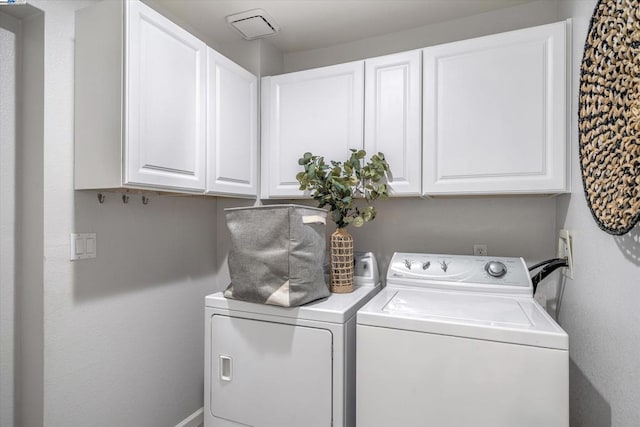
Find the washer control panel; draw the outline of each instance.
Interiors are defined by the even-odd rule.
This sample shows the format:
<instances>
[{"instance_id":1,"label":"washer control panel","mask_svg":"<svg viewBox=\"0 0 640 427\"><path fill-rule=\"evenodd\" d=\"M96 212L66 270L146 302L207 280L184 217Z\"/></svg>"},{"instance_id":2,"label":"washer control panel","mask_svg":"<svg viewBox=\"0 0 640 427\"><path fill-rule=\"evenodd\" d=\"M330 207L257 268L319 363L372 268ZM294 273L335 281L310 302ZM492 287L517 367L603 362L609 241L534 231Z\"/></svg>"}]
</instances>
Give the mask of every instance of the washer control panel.
<instances>
[{"instance_id":1,"label":"washer control panel","mask_svg":"<svg viewBox=\"0 0 640 427\"><path fill-rule=\"evenodd\" d=\"M387 285L400 285L447 289L458 289L520 294L532 294L532 287L528 270L523 259L514 257L498 257L434 254L408 253L398 252L392 257L387 274Z\"/></svg>"}]
</instances>

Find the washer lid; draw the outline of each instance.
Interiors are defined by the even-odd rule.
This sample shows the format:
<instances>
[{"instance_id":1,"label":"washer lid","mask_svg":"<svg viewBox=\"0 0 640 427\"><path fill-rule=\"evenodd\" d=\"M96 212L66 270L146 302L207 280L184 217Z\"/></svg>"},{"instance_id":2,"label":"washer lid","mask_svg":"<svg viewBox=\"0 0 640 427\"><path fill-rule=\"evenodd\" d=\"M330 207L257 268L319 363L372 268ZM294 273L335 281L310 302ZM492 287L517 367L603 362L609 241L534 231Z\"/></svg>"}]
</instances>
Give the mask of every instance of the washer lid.
<instances>
[{"instance_id":1,"label":"washer lid","mask_svg":"<svg viewBox=\"0 0 640 427\"><path fill-rule=\"evenodd\" d=\"M490 295L466 292L456 292L425 289L396 289L386 288L358 312L357 320L358 324L486 340L568 350L568 336L534 299L526 297Z\"/></svg>"},{"instance_id":2,"label":"washer lid","mask_svg":"<svg viewBox=\"0 0 640 427\"><path fill-rule=\"evenodd\" d=\"M367 285L355 286L353 292L346 294L339 294L333 293L328 297L297 307L282 307L270 305L253 303L225 298L221 292L209 295L205 300L206 307L221 309L240 313L244 312L289 318L311 320L335 323L344 323L356 313L358 309L371 299L380 289L379 283L374 286Z\"/></svg>"}]
</instances>

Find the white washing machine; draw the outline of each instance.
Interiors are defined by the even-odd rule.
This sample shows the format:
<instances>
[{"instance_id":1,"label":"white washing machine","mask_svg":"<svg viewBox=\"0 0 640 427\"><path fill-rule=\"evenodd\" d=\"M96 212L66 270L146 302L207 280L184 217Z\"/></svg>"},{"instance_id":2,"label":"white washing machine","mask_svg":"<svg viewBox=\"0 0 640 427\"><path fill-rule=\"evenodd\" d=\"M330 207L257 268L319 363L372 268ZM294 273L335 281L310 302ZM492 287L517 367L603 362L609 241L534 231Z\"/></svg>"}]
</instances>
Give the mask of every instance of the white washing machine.
<instances>
[{"instance_id":1,"label":"white washing machine","mask_svg":"<svg viewBox=\"0 0 640 427\"><path fill-rule=\"evenodd\" d=\"M568 336L532 297L532 286L526 265L521 258L512 258L396 253L391 260L387 275L387 286L357 313L357 426L362 427L564 427L569 426L568 379Z\"/></svg>"},{"instance_id":2,"label":"white washing machine","mask_svg":"<svg viewBox=\"0 0 640 427\"><path fill-rule=\"evenodd\" d=\"M236 427L240 426L263 427L355 427L355 384L356 312L380 290L374 255L367 253L357 255L356 270L357 275L355 292L347 294L332 294L327 298L297 308L285 308L226 299L220 292L206 297L205 324L205 427Z\"/></svg>"}]
</instances>

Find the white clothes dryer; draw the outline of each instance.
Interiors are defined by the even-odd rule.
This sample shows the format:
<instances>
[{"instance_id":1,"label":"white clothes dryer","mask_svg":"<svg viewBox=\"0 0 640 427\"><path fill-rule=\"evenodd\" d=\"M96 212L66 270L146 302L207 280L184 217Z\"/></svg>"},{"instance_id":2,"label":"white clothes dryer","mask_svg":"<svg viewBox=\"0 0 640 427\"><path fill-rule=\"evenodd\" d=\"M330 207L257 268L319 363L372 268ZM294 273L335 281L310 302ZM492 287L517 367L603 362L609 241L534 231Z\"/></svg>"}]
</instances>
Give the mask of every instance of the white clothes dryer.
<instances>
[{"instance_id":1,"label":"white clothes dryer","mask_svg":"<svg viewBox=\"0 0 640 427\"><path fill-rule=\"evenodd\" d=\"M332 294L327 298L295 308L286 308L226 299L220 292L206 297L205 320L205 427L330 427L355 427L355 388L356 312L380 290L375 261L371 253L358 254L356 265L357 278L354 292L346 294Z\"/></svg>"},{"instance_id":2,"label":"white clothes dryer","mask_svg":"<svg viewBox=\"0 0 640 427\"><path fill-rule=\"evenodd\" d=\"M516 258L395 253L391 261L387 275L387 286L357 313L357 427L567 427L569 423L568 384L568 336L533 298L531 281L524 260Z\"/></svg>"}]
</instances>

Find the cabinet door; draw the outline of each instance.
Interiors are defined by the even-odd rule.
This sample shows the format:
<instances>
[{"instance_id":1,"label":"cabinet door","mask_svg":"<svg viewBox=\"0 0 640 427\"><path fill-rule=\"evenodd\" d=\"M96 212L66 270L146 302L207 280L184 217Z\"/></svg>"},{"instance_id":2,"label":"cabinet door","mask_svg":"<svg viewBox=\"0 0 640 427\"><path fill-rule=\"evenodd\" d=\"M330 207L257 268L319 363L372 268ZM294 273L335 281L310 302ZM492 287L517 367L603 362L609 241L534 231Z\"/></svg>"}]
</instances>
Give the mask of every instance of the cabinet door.
<instances>
[{"instance_id":1,"label":"cabinet door","mask_svg":"<svg viewBox=\"0 0 640 427\"><path fill-rule=\"evenodd\" d=\"M205 362L210 365L210 410L213 417L249 426L272 427L329 427L332 422L332 336L329 330L215 315L211 319L211 359Z\"/></svg>"},{"instance_id":2,"label":"cabinet door","mask_svg":"<svg viewBox=\"0 0 640 427\"><path fill-rule=\"evenodd\" d=\"M421 63L421 51L413 51L366 60L365 65L365 149L369 155L379 152L383 152L391 168L393 180L390 184L393 195L421 195L421 189Z\"/></svg>"},{"instance_id":3,"label":"cabinet door","mask_svg":"<svg viewBox=\"0 0 640 427\"><path fill-rule=\"evenodd\" d=\"M553 24L427 48L424 52L423 189L425 194L557 193L567 191L566 92L566 22Z\"/></svg>"},{"instance_id":4,"label":"cabinet door","mask_svg":"<svg viewBox=\"0 0 640 427\"><path fill-rule=\"evenodd\" d=\"M306 152L324 156L326 161L335 160L343 161L349 158L351 148L363 149L363 108L364 98L363 61L349 63L265 78L262 85L263 93L262 123L263 127L262 153L262 198L299 197L303 196L295 177L302 169L297 160Z\"/></svg>"},{"instance_id":5,"label":"cabinet door","mask_svg":"<svg viewBox=\"0 0 640 427\"><path fill-rule=\"evenodd\" d=\"M203 191L205 187L205 123L206 45L201 41L145 5L137 1L127 2L127 54L125 83L126 87L125 184L172 188Z\"/></svg>"},{"instance_id":6,"label":"cabinet door","mask_svg":"<svg viewBox=\"0 0 640 427\"><path fill-rule=\"evenodd\" d=\"M257 189L257 78L250 73L220 54L209 48L208 52L207 79L207 192L212 193L235 195L256 196Z\"/></svg>"}]
</instances>

